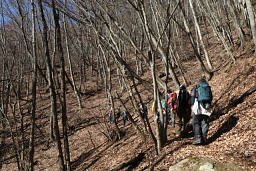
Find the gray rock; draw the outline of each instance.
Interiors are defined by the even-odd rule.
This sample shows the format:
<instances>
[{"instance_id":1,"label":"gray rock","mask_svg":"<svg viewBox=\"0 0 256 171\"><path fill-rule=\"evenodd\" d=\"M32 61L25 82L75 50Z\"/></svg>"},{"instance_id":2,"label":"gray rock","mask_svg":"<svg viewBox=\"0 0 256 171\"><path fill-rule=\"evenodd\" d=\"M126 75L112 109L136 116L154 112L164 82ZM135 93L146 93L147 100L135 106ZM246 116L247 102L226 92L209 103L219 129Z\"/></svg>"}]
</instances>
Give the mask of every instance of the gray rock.
<instances>
[{"instance_id":1,"label":"gray rock","mask_svg":"<svg viewBox=\"0 0 256 171\"><path fill-rule=\"evenodd\" d=\"M169 170L170 171L227 171L225 170L234 171L244 171L238 166L234 165L230 163L221 163L217 161L213 160L209 158L197 157L189 157L170 167Z\"/></svg>"},{"instance_id":2,"label":"gray rock","mask_svg":"<svg viewBox=\"0 0 256 171\"><path fill-rule=\"evenodd\" d=\"M208 162L205 163L199 167L199 171L215 171L213 168L213 164Z\"/></svg>"}]
</instances>

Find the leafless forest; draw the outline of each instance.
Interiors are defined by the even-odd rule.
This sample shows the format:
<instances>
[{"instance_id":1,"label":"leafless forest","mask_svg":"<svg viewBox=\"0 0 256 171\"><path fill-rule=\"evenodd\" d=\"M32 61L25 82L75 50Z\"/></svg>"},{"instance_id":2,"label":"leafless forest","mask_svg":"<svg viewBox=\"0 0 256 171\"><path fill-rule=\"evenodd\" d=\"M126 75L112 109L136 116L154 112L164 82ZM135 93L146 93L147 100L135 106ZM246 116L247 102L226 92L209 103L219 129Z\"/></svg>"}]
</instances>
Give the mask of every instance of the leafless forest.
<instances>
[{"instance_id":1,"label":"leafless forest","mask_svg":"<svg viewBox=\"0 0 256 171\"><path fill-rule=\"evenodd\" d=\"M74 153L74 136L78 133L87 132L83 136L90 145L78 154L87 151L89 156L101 146L99 142L106 142L105 147L113 143L122 142L133 135L145 146L138 142L133 159L136 151L149 151L145 164L139 168L154 168L163 156L167 156L166 149L172 142L173 137L168 132L171 128L164 119L164 114L160 101L160 93L167 93L167 89L178 90L181 83L190 88L202 77L208 78L216 95L215 103L216 107L215 120L225 115L248 97L251 103L247 109L251 109L249 121L244 124L250 126L251 135L256 136L255 95L256 86L255 65L256 36L255 23L255 1L247 0L127 0L0 0L0 122L0 167L11 170L100 170L106 170L110 168L123 169L124 165L109 166L105 165L94 169L82 164L87 158L78 163ZM119 107L123 110L130 111L127 115L129 124L125 128L116 119L115 111L113 117L114 123L108 123L109 110L116 111ZM52 149L53 166L47 166L47 161L42 164L40 155ZM256 161L254 157L240 165L244 168L256 168ZM236 67L233 73L248 72L245 77L225 75L230 70L226 67L232 68ZM147 104L149 115L145 117L139 108L140 104ZM97 125L93 131L86 127L78 127L82 122L82 118L88 118L83 121L93 126ZM256 145L248 146L250 156L256 156ZM241 96L231 96L236 87L240 87L244 92L239 92ZM159 114L159 122L156 109L151 111L152 101L158 106ZM226 96L222 87L228 85L229 89ZM91 165L101 165L97 158ZM92 97L98 97L96 108L92 107L96 102ZM250 62L246 63L240 61L250 57ZM219 72L225 70L221 80ZM240 85L242 78L248 80ZM217 137L212 136L213 142ZM89 117L93 119L91 124ZM250 143L254 141L249 138ZM116 157L112 156L111 161ZM225 100L220 99L225 96ZM129 146L125 151L129 151Z\"/></svg>"}]
</instances>

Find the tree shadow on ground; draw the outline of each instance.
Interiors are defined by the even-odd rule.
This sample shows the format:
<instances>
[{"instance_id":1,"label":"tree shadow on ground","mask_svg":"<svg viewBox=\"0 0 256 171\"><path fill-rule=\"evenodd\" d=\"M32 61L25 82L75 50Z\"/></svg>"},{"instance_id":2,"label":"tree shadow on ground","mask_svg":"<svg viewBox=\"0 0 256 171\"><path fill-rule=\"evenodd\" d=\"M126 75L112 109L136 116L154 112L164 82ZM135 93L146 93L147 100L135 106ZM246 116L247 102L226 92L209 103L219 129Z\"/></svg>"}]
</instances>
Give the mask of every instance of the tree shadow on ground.
<instances>
[{"instance_id":1,"label":"tree shadow on ground","mask_svg":"<svg viewBox=\"0 0 256 171\"><path fill-rule=\"evenodd\" d=\"M222 100L222 97L226 94L227 94L233 90L233 86L234 87L240 86L238 85L241 84L245 81L247 80L245 79L244 80L240 80L240 77L245 76L245 78L247 78L249 75L254 73L255 71L254 72L254 67L250 67L246 72L242 71L239 73L237 75L229 85L226 89L219 97L214 103L215 106L221 98ZM255 90L255 87L254 88Z\"/></svg>"},{"instance_id":2,"label":"tree shadow on ground","mask_svg":"<svg viewBox=\"0 0 256 171\"><path fill-rule=\"evenodd\" d=\"M235 127L239 119L238 118L233 116L232 114L225 123L218 129L216 133L215 133L208 139L208 143L206 144L209 144L216 140L218 138L223 134L230 131L233 127Z\"/></svg>"},{"instance_id":3,"label":"tree shadow on ground","mask_svg":"<svg viewBox=\"0 0 256 171\"><path fill-rule=\"evenodd\" d=\"M154 169L166 156L171 154L178 150L184 146L190 144L190 142L184 142L184 143L179 146L178 146L172 150L166 153L165 153L158 159L150 166L147 166L142 169L143 170L148 170L146 169L150 170L154 170ZM149 168L151 169L148 169Z\"/></svg>"},{"instance_id":4,"label":"tree shadow on ground","mask_svg":"<svg viewBox=\"0 0 256 171\"><path fill-rule=\"evenodd\" d=\"M2 143L1 145L0 143L0 150L1 148L0 155L0 170L1 170L3 163L3 156L4 156L2 151L3 147Z\"/></svg>"},{"instance_id":5,"label":"tree shadow on ground","mask_svg":"<svg viewBox=\"0 0 256 171\"><path fill-rule=\"evenodd\" d=\"M94 148L88 151L89 152L84 152L77 158L73 161L71 163L72 169L74 169L78 167L82 162L83 164L83 160L84 162L95 150L99 148L99 147L95 148Z\"/></svg>"},{"instance_id":6,"label":"tree shadow on ground","mask_svg":"<svg viewBox=\"0 0 256 171\"><path fill-rule=\"evenodd\" d=\"M75 123L71 124L68 126L69 132L69 136L72 135L78 131L91 126L96 125L102 122L100 121L101 117L98 117L92 116L93 117L82 119L78 120L80 121L75 121Z\"/></svg>"},{"instance_id":7,"label":"tree shadow on ground","mask_svg":"<svg viewBox=\"0 0 256 171\"><path fill-rule=\"evenodd\" d=\"M146 153L139 153L136 157L131 159L127 162L125 162L118 166L114 168L108 170L115 171L117 171L122 169L127 168L128 171L131 171L137 167L138 167L138 166L144 158L145 154Z\"/></svg>"},{"instance_id":8,"label":"tree shadow on ground","mask_svg":"<svg viewBox=\"0 0 256 171\"><path fill-rule=\"evenodd\" d=\"M80 92L81 97L82 96L86 96L88 98L95 95L96 93L101 91L103 89L97 89L99 90L94 89L96 90L92 89L90 90L85 91L87 92Z\"/></svg>"},{"instance_id":9,"label":"tree shadow on ground","mask_svg":"<svg viewBox=\"0 0 256 171\"><path fill-rule=\"evenodd\" d=\"M13 143L9 143L1 142L0 147L0 171L2 168L3 164L8 164L17 162L16 161L15 159L16 155L16 154L13 149ZM10 156L6 156L6 154L10 154Z\"/></svg>"},{"instance_id":10,"label":"tree shadow on ground","mask_svg":"<svg viewBox=\"0 0 256 171\"><path fill-rule=\"evenodd\" d=\"M193 137L194 133L193 135L193 126L190 124L188 124L186 130L184 131L182 131L181 138L189 138Z\"/></svg>"},{"instance_id":11,"label":"tree shadow on ground","mask_svg":"<svg viewBox=\"0 0 256 171\"><path fill-rule=\"evenodd\" d=\"M83 168L83 170L86 170L96 163L101 157L97 157L97 158L90 163L90 164Z\"/></svg>"},{"instance_id":12,"label":"tree shadow on ground","mask_svg":"<svg viewBox=\"0 0 256 171\"><path fill-rule=\"evenodd\" d=\"M167 146L176 141L182 140L181 139L181 137L175 137L169 140L167 140L167 141L165 145L166 146Z\"/></svg>"},{"instance_id":13,"label":"tree shadow on ground","mask_svg":"<svg viewBox=\"0 0 256 171\"><path fill-rule=\"evenodd\" d=\"M256 92L256 86L252 87L252 88L248 90L239 97L237 98L232 98L230 102L227 106L222 108L218 110L213 112L213 117L210 118L210 122L211 122L217 119L221 116L227 113L228 113L229 110L236 107L239 104L244 102L245 98L249 96L255 92Z\"/></svg>"},{"instance_id":14,"label":"tree shadow on ground","mask_svg":"<svg viewBox=\"0 0 256 171\"><path fill-rule=\"evenodd\" d=\"M84 162L87 158L89 162L88 156L89 158L93 153L94 151L98 149L106 143L104 143L102 144L96 148L89 151L90 152L83 153L76 159L75 160L71 162L71 166L72 170L74 170L78 168L81 164L83 164L82 169L79 170L86 170L88 169L96 163L101 157L106 150L111 147L114 143L113 142L109 144L106 147L100 151L94 156L93 155L94 160L92 160L88 165L88 162Z\"/></svg>"}]
</instances>

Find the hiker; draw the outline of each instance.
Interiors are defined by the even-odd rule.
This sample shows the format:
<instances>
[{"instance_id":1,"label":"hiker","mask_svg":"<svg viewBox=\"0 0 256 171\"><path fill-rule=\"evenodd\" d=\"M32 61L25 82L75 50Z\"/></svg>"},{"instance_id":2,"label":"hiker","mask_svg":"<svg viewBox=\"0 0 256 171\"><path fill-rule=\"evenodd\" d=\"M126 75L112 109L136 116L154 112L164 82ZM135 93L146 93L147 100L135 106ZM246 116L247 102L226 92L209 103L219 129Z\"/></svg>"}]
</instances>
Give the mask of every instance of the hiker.
<instances>
[{"instance_id":1,"label":"hiker","mask_svg":"<svg viewBox=\"0 0 256 171\"><path fill-rule=\"evenodd\" d=\"M148 110L146 105L143 103L139 106L139 109L142 115L142 119L144 119L140 121L141 125L143 126L145 122L145 120L148 114ZM144 131L148 131L147 130L146 124L144 128L143 127Z\"/></svg>"},{"instance_id":2,"label":"hiker","mask_svg":"<svg viewBox=\"0 0 256 171\"><path fill-rule=\"evenodd\" d=\"M164 116L164 123L166 123L166 118L168 123L169 119L170 113L170 105L169 107L168 102L171 92L172 94L172 90L168 89L170 90L167 90L167 94L166 95L162 95L161 100L162 109L163 109L165 115Z\"/></svg>"},{"instance_id":3,"label":"hiker","mask_svg":"<svg viewBox=\"0 0 256 171\"><path fill-rule=\"evenodd\" d=\"M119 107L115 116L115 119L118 124L119 117L121 116L121 112ZM108 118L109 122L113 122L113 113L111 108L110 113Z\"/></svg>"},{"instance_id":4,"label":"hiker","mask_svg":"<svg viewBox=\"0 0 256 171\"><path fill-rule=\"evenodd\" d=\"M177 94L174 92L172 92L170 91L168 102L167 102L170 112L171 119L172 123L172 127L175 127L175 117L177 110L178 103L177 98Z\"/></svg>"},{"instance_id":5,"label":"hiker","mask_svg":"<svg viewBox=\"0 0 256 171\"><path fill-rule=\"evenodd\" d=\"M205 144L207 143L207 135L209 127L209 116L212 114L211 109L212 95L211 88L205 79L206 78L201 78L198 85L194 86L192 90L191 101L193 106L192 107L192 123L194 135L194 139L195 139L192 144L194 145Z\"/></svg>"},{"instance_id":6,"label":"hiker","mask_svg":"<svg viewBox=\"0 0 256 171\"><path fill-rule=\"evenodd\" d=\"M129 111L125 111L125 110L121 112L123 124L124 128L127 120L128 120L127 117L127 112Z\"/></svg>"},{"instance_id":7,"label":"hiker","mask_svg":"<svg viewBox=\"0 0 256 171\"><path fill-rule=\"evenodd\" d=\"M164 109L168 108L168 104L167 103L169 99L169 96L172 91L170 90L168 90L166 95L162 95L161 97L161 101L162 109L166 110Z\"/></svg>"},{"instance_id":8,"label":"hiker","mask_svg":"<svg viewBox=\"0 0 256 171\"><path fill-rule=\"evenodd\" d=\"M180 136L185 134L186 132L186 128L189 121L191 117L191 110L190 99L190 95L186 88L187 87L183 84L179 86L181 87L180 88L178 96L178 107L177 111L178 119L178 123L177 136ZM183 124L183 128L182 126Z\"/></svg>"},{"instance_id":9,"label":"hiker","mask_svg":"<svg viewBox=\"0 0 256 171\"><path fill-rule=\"evenodd\" d=\"M140 110L142 114L142 118L145 119L145 118L148 114L148 110L146 105L144 103L140 105L139 110Z\"/></svg>"},{"instance_id":10,"label":"hiker","mask_svg":"<svg viewBox=\"0 0 256 171\"><path fill-rule=\"evenodd\" d=\"M118 124L118 121L121 115L120 107L118 107L116 115L116 121Z\"/></svg>"},{"instance_id":11,"label":"hiker","mask_svg":"<svg viewBox=\"0 0 256 171\"><path fill-rule=\"evenodd\" d=\"M111 108L110 113L108 119L108 120L110 123L113 122L113 113Z\"/></svg>"}]
</instances>

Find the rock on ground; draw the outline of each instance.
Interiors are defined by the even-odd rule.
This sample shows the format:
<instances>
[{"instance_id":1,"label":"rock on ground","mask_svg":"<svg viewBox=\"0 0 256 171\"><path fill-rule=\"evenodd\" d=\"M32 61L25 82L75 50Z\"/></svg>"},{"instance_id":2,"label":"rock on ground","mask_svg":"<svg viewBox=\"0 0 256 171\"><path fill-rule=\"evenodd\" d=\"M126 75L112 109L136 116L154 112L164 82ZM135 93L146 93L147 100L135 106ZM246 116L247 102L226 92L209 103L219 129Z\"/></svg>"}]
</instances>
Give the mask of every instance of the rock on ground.
<instances>
[{"instance_id":1,"label":"rock on ground","mask_svg":"<svg viewBox=\"0 0 256 171\"><path fill-rule=\"evenodd\" d=\"M239 167L230 163L221 163L217 161L213 160L209 158L191 157L190 157L181 161L175 165L170 167L169 170L170 171L240 171L244 170Z\"/></svg>"}]
</instances>

